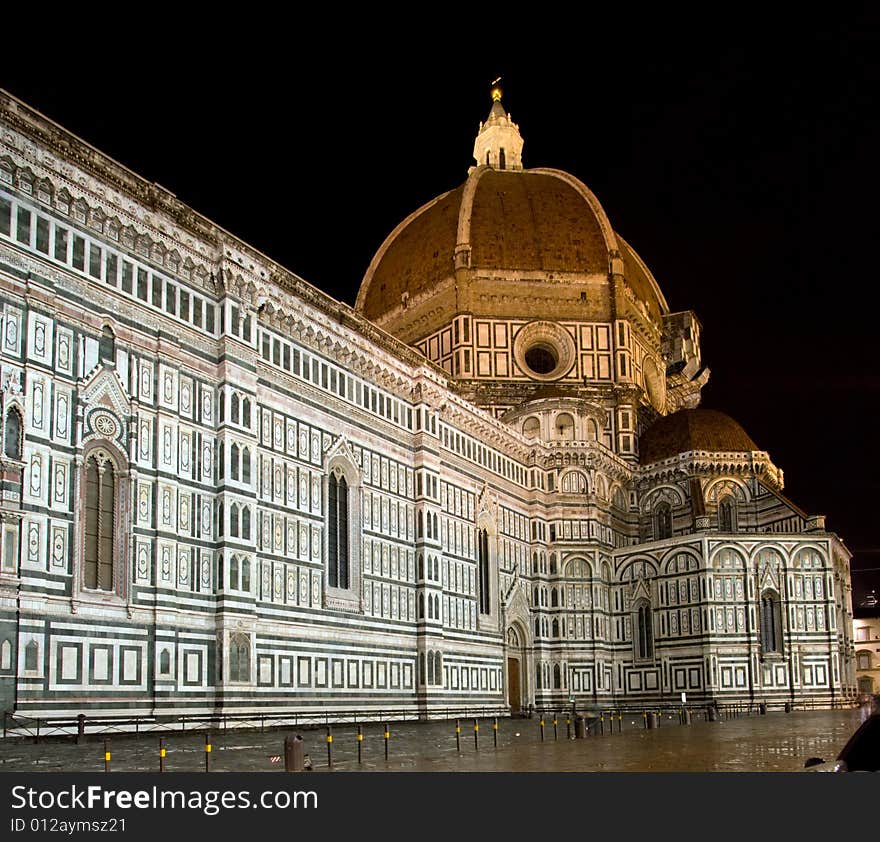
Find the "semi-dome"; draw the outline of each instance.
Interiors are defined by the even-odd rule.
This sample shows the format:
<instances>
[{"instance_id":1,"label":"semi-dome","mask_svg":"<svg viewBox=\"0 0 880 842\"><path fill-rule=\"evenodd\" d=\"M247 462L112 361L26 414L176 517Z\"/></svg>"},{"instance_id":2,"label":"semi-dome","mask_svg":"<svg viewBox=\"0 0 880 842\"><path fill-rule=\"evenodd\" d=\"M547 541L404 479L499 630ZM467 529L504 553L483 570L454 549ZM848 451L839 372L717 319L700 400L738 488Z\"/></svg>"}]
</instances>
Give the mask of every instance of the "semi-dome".
<instances>
[{"instance_id":1,"label":"semi-dome","mask_svg":"<svg viewBox=\"0 0 880 842\"><path fill-rule=\"evenodd\" d=\"M656 420L640 438L640 464L650 464L685 452L700 451L713 453L726 452L752 452L760 449L737 421L724 412L702 408L682 410Z\"/></svg>"}]
</instances>

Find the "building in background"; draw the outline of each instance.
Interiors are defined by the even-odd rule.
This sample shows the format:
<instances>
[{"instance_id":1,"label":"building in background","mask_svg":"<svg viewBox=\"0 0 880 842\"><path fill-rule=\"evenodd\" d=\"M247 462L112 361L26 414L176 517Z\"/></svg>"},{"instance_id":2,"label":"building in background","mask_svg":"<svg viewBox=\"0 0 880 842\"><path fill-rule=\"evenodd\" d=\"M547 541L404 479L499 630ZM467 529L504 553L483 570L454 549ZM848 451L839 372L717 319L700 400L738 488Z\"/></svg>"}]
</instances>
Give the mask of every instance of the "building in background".
<instances>
[{"instance_id":1,"label":"building in background","mask_svg":"<svg viewBox=\"0 0 880 842\"><path fill-rule=\"evenodd\" d=\"M496 92L474 146L475 164L463 184L415 211L392 232L369 265L354 309L332 298L6 93L0 93L0 375L3 419L0 584L0 707L28 715L135 714L395 709L437 717L464 705L511 713L528 705L601 707L689 700L837 703L855 699L848 550L820 516L807 515L782 495L783 472L730 416L698 406L709 373L700 356L700 323L692 311L672 313L650 270L612 227L597 198L576 177L558 170L523 168L523 140Z\"/></svg>"},{"instance_id":2,"label":"building in background","mask_svg":"<svg viewBox=\"0 0 880 842\"><path fill-rule=\"evenodd\" d=\"M875 590L871 589L862 595L861 599L854 605L853 634L855 662L855 674L859 697L863 698L880 694L880 609Z\"/></svg>"}]
</instances>

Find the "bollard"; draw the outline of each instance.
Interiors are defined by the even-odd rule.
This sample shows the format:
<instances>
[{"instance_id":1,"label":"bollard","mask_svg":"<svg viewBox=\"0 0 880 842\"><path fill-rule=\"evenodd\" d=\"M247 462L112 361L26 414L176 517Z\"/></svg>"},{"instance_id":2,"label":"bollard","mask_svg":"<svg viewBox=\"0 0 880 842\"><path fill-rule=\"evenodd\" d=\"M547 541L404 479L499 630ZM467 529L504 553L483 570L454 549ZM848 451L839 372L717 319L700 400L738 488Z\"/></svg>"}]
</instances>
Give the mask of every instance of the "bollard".
<instances>
[{"instance_id":1,"label":"bollard","mask_svg":"<svg viewBox=\"0 0 880 842\"><path fill-rule=\"evenodd\" d=\"M571 730L571 718L568 714L566 717L567 737L568 741L572 739Z\"/></svg>"},{"instance_id":2,"label":"bollard","mask_svg":"<svg viewBox=\"0 0 880 842\"><path fill-rule=\"evenodd\" d=\"M605 711L600 711L599 716L599 734L601 735L605 733ZM614 728L614 714L611 714L611 727Z\"/></svg>"},{"instance_id":3,"label":"bollard","mask_svg":"<svg viewBox=\"0 0 880 842\"><path fill-rule=\"evenodd\" d=\"M554 737L554 741L558 740L558 728L557 730L558 722L558 716L554 711L552 723L553 721Z\"/></svg>"},{"instance_id":4,"label":"bollard","mask_svg":"<svg viewBox=\"0 0 880 842\"><path fill-rule=\"evenodd\" d=\"M105 772L110 772L111 768L111 753L109 747L109 742L106 738L103 742L104 750Z\"/></svg>"},{"instance_id":5,"label":"bollard","mask_svg":"<svg viewBox=\"0 0 880 842\"><path fill-rule=\"evenodd\" d=\"M36 720L36 730L35 743L39 745L40 737L40 720L38 717Z\"/></svg>"},{"instance_id":6,"label":"bollard","mask_svg":"<svg viewBox=\"0 0 880 842\"><path fill-rule=\"evenodd\" d=\"M541 717L539 724L540 726L540 731L541 741L543 742L545 738L544 731L545 724L544 719L542 714Z\"/></svg>"},{"instance_id":7,"label":"bollard","mask_svg":"<svg viewBox=\"0 0 880 842\"><path fill-rule=\"evenodd\" d=\"M159 772L162 773L166 772L165 767L166 749L164 743L164 738L160 737L159 740Z\"/></svg>"},{"instance_id":8,"label":"bollard","mask_svg":"<svg viewBox=\"0 0 880 842\"><path fill-rule=\"evenodd\" d=\"M787 713L791 713L793 709L793 704L790 702L786 702L784 706L784 711Z\"/></svg>"},{"instance_id":9,"label":"bollard","mask_svg":"<svg viewBox=\"0 0 880 842\"><path fill-rule=\"evenodd\" d=\"M385 760L388 761L389 749L389 745L390 733L389 728L387 723L385 723L384 728L384 742Z\"/></svg>"},{"instance_id":10,"label":"bollard","mask_svg":"<svg viewBox=\"0 0 880 842\"><path fill-rule=\"evenodd\" d=\"M359 723L358 728L357 737L358 759L358 763L361 764L362 760L362 756L363 734L362 727Z\"/></svg>"},{"instance_id":11,"label":"bollard","mask_svg":"<svg viewBox=\"0 0 880 842\"><path fill-rule=\"evenodd\" d=\"M84 740L85 728L85 723L86 719L85 715L81 713L77 717L77 733L76 744L81 745Z\"/></svg>"},{"instance_id":12,"label":"bollard","mask_svg":"<svg viewBox=\"0 0 880 842\"><path fill-rule=\"evenodd\" d=\"M330 724L325 727L327 731L326 740L327 746L328 766L331 770L333 766L332 755L332 748L333 738Z\"/></svg>"},{"instance_id":13,"label":"bollard","mask_svg":"<svg viewBox=\"0 0 880 842\"><path fill-rule=\"evenodd\" d=\"M758 704L758 711L759 715L766 715L767 711L767 707L766 703L762 702Z\"/></svg>"},{"instance_id":14,"label":"bollard","mask_svg":"<svg viewBox=\"0 0 880 842\"><path fill-rule=\"evenodd\" d=\"M473 720L474 738L474 742L475 750L478 750L478 742L479 726L478 721L475 717Z\"/></svg>"},{"instance_id":15,"label":"bollard","mask_svg":"<svg viewBox=\"0 0 880 842\"><path fill-rule=\"evenodd\" d=\"M458 752L460 753L461 749L460 742L460 733L461 735L460 721L456 720L455 728L455 732L456 746Z\"/></svg>"},{"instance_id":16,"label":"bollard","mask_svg":"<svg viewBox=\"0 0 880 842\"><path fill-rule=\"evenodd\" d=\"M646 712L645 716L646 720L646 729L655 729L659 728L659 715L652 712L648 713Z\"/></svg>"},{"instance_id":17,"label":"bollard","mask_svg":"<svg viewBox=\"0 0 880 842\"><path fill-rule=\"evenodd\" d=\"M682 724L686 725L690 725L692 720L691 711L687 708L682 709Z\"/></svg>"},{"instance_id":18,"label":"bollard","mask_svg":"<svg viewBox=\"0 0 880 842\"><path fill-rule=\"evenodd\" d=\"M644 726L647 731L648 727L648 712L644 710L643 714L643 718Z\"/></svg>"},{"instance_id":19,"label":"bollard","mask_svg":"<svg viewBox=\"0 0 880 842\"><path fill-rule=\"evenodd\" d=\"M210 741L210 733L208 732L205 737L205 772L210 772L210 762L212 750L212 745Z\"/></svg>"},{"instance_id":20,"label":"bollard","mask_svg":"<svg viewBox=\"0 0 880 842\"><path fill-rule=\"evenodd\" d=\"M3 717L3 738L6 739L7 735L7 723L8 711L4 710Z\"/></svg>"},{"instance_id":21,"label":"bollard","mask_svg":"<svg viewBox=\"0 0 880 842\"><path fill-rule=\"evenodd\" d=\"M493 733L494 747L497 748L498 728L498 722L497 717L493 717Z\"/></svg>"},{"instance_id":22,"label":"bollard","mask_svg":"<svg viewBox=\"0 0 880 842\"><path fill-rule=\"evenodd\" d=\"M300 735L285 737L284 749L285 761L285 771L290 772L301 772L304 768L303 739Z\"/></svg>"},{"instance_id":23,"label":"bollard","mask_svg":"<svg viewBox=\"0 0 880 842\"><path fill-rule=\"evenodd\" d=\"M586 737L585 719L583 716L577 715L575 719L575 739L582 739Z\"/></svg>"}]
</instances>

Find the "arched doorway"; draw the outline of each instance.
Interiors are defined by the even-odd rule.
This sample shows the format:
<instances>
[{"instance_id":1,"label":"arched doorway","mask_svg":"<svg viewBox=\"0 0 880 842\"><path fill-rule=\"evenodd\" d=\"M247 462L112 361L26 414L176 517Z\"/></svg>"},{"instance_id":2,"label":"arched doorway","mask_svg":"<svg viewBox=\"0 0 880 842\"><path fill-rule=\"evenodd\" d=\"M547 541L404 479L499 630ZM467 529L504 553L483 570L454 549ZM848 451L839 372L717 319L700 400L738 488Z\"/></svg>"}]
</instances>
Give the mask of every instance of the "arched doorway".
<instances>
[{"instance_id":1,"label":"arched doorway","mask_svg":"<svg viewBox=\"0 0 880 842\"><path fill-rule=\"evenodd\" d=\"M523 700L523 637L521 632L514 624L508 628L506 637L507 643L507 698L511 714L521 713Z\"/></svg>"}]
</instances>

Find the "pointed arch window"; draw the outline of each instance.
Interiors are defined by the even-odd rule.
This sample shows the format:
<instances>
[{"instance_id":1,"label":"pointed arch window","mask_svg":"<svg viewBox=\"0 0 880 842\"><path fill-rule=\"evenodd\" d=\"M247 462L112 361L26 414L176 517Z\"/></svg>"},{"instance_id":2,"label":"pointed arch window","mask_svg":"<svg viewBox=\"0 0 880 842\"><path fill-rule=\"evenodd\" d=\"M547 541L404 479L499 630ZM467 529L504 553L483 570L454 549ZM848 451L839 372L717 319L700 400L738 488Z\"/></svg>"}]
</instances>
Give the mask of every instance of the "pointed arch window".
<instances>
[{"instance_id":1,"label":"pointed arch window","mask_svg":"<svg viewBox=\"0 0 880 842\"><path fill-rule=\"evenodd\" d=\"M477 535L479 589L479 607L480 613L486 615L490 614L491 608L490 592L489 537L487 529L480 528Z\"/></svg>"},{"instance_id":2,"label":"pointed arch window","mask_svg":"<svg viewBox=\"0 0 880 842\"><path fill-rule=\"evenodd\" d=\"M10 408L6 415L4 429L4 455L8 458L18 460L21 458L21 433L22 429L21 416L17 410Z\"/></svg>"},{"instance_id":3,"label":"pointed arch window","mask_svg":"<svg viewBox=\"0 0 880 842\"><path fill-rule=\"evenodd\" d=\"M782 654L782 637L781 632L782 622L780 604L777 594L771 591L765 591L761 598L760 619L761 649L764 654Z\"/></svg>"},{"instance_id":4,"label":"pointed arch window","mask_svg":"<svg viewBox=\"0 0 880 842\"><path fill-rule=\"evenodd\" d=\"M235 634L230 637L229 660L229 681L234 682L245 683L250 681L250 637L242 634Z\"/></svg>"},{"instance_id":5,"label":"pointed arch window","mask_svg":"<svg viewBox=\"0 0 880 842\"><path fill-rule=\"evenodd\" d=\"M636 655L639 659L649 659L654 657L654 642L651 604L644 600L637 603L635 615L635 638L634 642Z\"/></svg>"},{"instance_id":6,"label":"pointed arch window","mask_svg":"<svg viewBox=\"0 0 880 842\"><path fill-rule=\"evenodd\" d=\"M672 537L672 512L671 507L667 502L662 502L656 507L654 516L655 522L655 540L662 540Z\"/></svg>"},{"instance_id":7,"label":"pointed arch window","mask_svg":"<svg viewBox=\"0 0 880 842\"><path fill-rule=\"evenodd\" d=\"M349 489L345 476L340 472L331 472L328 484L328 582L331 587L345 589L350 588L349 561L349 537L348 533L349 517Z\"/></svg>"},{"instance_id":8,"label":"pointed arch window","mask_svg":"<svg viewBox=\"0 0 880 842\"><path fill-rule=\"evenodd\" d=\"M719 531L724 532L731 533L736 531L736 518L735 505L732 498L726 497L720 503L718 509L718 521Z\"/></svg>"},{"instance_id":9,"label":"pointed arch window","mask_svg":"<svg viewBox=\"0 0 880 842\"><path fill-rule=\"evenodd\" d=\"M86 459L85 474L85 527L83 585L89 589L109 591L114 589L114 567L113 558L115 523L116 495L115 468L110 459L101 459L99 455L91 455Z\"/></svg>"}]
</instances>

